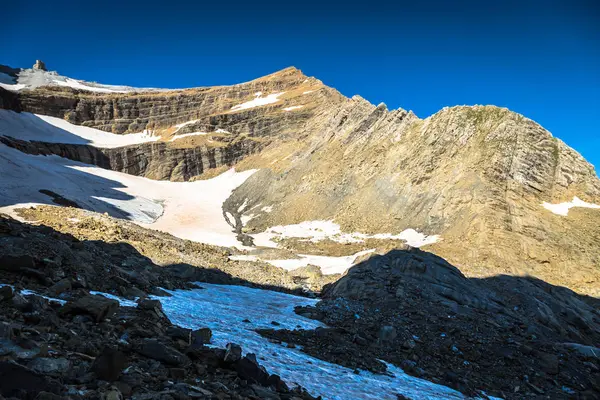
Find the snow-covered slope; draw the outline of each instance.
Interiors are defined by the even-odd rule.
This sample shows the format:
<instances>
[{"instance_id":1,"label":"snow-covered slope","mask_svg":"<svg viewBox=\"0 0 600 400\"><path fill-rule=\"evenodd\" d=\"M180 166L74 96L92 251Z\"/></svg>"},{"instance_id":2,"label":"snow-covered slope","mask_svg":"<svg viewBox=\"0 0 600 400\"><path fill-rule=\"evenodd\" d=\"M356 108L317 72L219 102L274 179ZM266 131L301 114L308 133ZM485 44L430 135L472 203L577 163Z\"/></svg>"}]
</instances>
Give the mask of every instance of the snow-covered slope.
<instances>
[{"instance_id":1,"label":"snow-covered slope","mask_svg":"<svg viewBox=\"0 0 600 400\"><path fill-rule=\"evenodd\" d=\"M83 208L130 220L144 226L170 233L178 237L221 246L241 246L232 230L223 217L221 206L232 190L245 181L255 170L237 172L231 170L209 180L193 182L156 181L96 167L72 161L56 156L32 156L0 143L0 211L9 211L17 204L30 203L53 204L52 198L39 191L48 190L76 203Z\"/></svg>"},{"instance_id":2,"label":"snow-covered slope","mask_svg":"<svg viewBox=\"0 0 600 400\"><path fill-rule=\"evenodd\" d=\"M22 140L47 142L52 143L83 144L101 148L112 148L142 143L158 141L160 137L154 136L149 132L126 134L113 134L96 129L72 124L59 118L23 112L19 113L12 111L0 109L0 136L7 136Z\"/></svg>"},{"instance_id":3,"label":"snow-covered slope","mask_svg":"<svg viewBox=\"0 0 600 400\"><path fill-rule=\"evenodd\" d=\"M60 75L57 72L32 69L22 69L16 78L4 73L0 73L0 87L13 91L18 91L26 89L32 89L43 86L59 86L99 93L121 93L147 91L157 91L166 89L144 88L136 88L127 86L98 84L98 83L74 79Z\"/></svg>"}]
</instances>

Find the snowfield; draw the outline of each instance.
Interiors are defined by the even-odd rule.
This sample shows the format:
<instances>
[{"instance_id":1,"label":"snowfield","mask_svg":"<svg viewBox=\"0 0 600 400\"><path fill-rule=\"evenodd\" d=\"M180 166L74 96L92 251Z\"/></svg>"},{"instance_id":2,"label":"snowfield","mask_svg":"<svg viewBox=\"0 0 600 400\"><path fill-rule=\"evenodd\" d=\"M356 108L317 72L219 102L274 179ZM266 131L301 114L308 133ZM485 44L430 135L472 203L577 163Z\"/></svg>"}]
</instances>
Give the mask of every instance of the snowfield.
<instances>
[{"instance_id":1,"label":"snowfield","mask_svg":"<svg viewBox=\"0 0 600 400\"><path fill-rule=\"evenodd\" d=\"M163 309L174 324L194 329L209 327L213 332L213 346L222 347L231 342L241 345L244 353L255 353L259 362L266 367L269 372L277 374L289 384L298 384L304 387L314 395L323 395L325 399L344 400L367 399L397 399L397 394L402 394L414 400L425 399L463 399L463 395L449 388L407 375L399 368L389 364L388 371L395 376L379 375L364 371L356 375L353 370L320 360L303 353L298 349L287 348L285 344L275 344L257 334L254 330L260 328L273 328L271 322L275 321L281 324L280 329L312 329L323 326L320 322L302 317L294 313L294 307L300 305L314 305L316 300L275 292L238 286L218 285L198 283L205 289L169 291L174 297L155 297L163 303ZM247 318L251 323L241 322Z\"/></svg>"},{"instance_id":2,"label":"snowfield","mask_svg":"<svg viewBox=\"0 0 600 400\"><path fill-rule=\"evenodd\" d=\"M298 254L299 258L293 259L270 260L266 259L262 259L255 255L233 255L229 257L231 260L244 261L257 261L261 260L275 266L289 271L310 265L314 265L320 267L321 271L324 275L335 274L342 274L355 264L356 259L360 256L374 252L374 249L368 249L349 256L344 256L338 257L302 254Z\"/></svg>"},{"instance_id":3,"label":"snowfield","mask_svg":"<svg viewBox=\"0 0 600 400\"><path fill-rule=\"evenodd\" d=\"M96 167L55 156L32 156L0 144L0 170L2 174L0 181L0 210L10 212L20 203L54 204L49 196L39 193L41 189L49 190L77 203L82 208L130 220L142 226L167 232L177 237L220 246L231 246L243 248L222 215L222 204L236 187L242 184L255 170L236 172L232 169L212 179L193 182L158 181Z\"/></svg>"},{"instance_id":4,"label":"snowfield","mask_svg":"<svg viewBox=\"0 0 600 400\"><path fill-rule=\"evenodd\" d=\"M19 113L7 110L0 110L0 136L6 136L21 140L84 145L89 145L100 148L113 148L130 145L158 141L161 137L152 135L148 132L125 134L115 134L106 132L93 128L72 124L59 118L23 112Z\"/></svg>"},{"instance_id":5,"label":"snowfield","mask_svg":"<svg viewBox=\"0 0 600 400\"><path fill-rule=\"evenodd\" d=\"M283 108L284 111L288 112L294 110L299 109L304 107L304 105L295 105L297 106L292 106Z\"/></svg>"},{"instance_id":6,"label":"snowfield","mask_svg":"<svg viewBox=\"0 0 600 400\"><path fill-rule=\"evenodd\" d=\"M278 344L272 343L254 331L260 328L273 328L272 321L280 323L282 329L314 329L325 325L320 322L302 317L294 313L294 307L301 305L314 305L318 300L276 292L239 286L198 283L203 289L166 291L173 297L150 297L161 301L164 311L173 324L192 329L209 327L213 333L211 346L223 348L229 343L236 343L242 346L244 354L255 353L260 364L272 374L277 374L290 385L301 385L313 395L322 395L324 399L339 400L396 400L398 393L415 400L435 399L465 399L462 394L447 387L407 375L399 367L386 363L391 376L374 374L365 370L356 375L353 370L323 361L301 352L299 348L287 348L286 343ZM99 295L119 301L121 306L136 307L137 303L114 295L90 290L93 295ZM43 296L48 300L64 304L65 300ZM21 295L38 294L29 290L20 290ZM245 318L251 322L242 322Z\"/></svg>"},{"instance_id":7,"label":"snowfield","mask_svg":"<svg viewBox=\"0 0 600 400\"><path fill-rule=\"evenodd\" d=\"M277 244L271 239L278 238L282 239L289 238L300 238L316 242L328 239L340 243L358 243L363 242L367 239L394 240L401 240L413 247L421 247L426 245L435 243L440 239L439 235L434 235L428 236L418 232L413 229L407 229L397 235L386 233L369 235L362 233L346 233L342 232L340 226L332 221L318 221L307 221L297 224L282 226L276 226L269 228L261 233L251 235L256 245L266 247L277 247Z\"/></svg>"},{"instance_id":8,"label":"snowfield","mask_svg":"<svg viewBox=\"0 0 600 400\"><path fill-rule=\"evenodd\" d=\"M568 202L556 204L547 203L547 202L542 203L542 206L546 209L554 213L555 214L563 216L567 216L570 209L576 207L588 208L595 209L600 209L600 205L592 204L593 203L588 203L582 200L575 196L571 202Z\"/></svg>"},{"instance_id":9,"label":"snowfield","mask_svg":"<svg viewBox=\"0 0 600 400\"><path fill-rule=\"evenodd\" d=\"M285 92L276 93L267 95L266 97L261 97L263 92L256 92L255 95L255 99L232 107L230 111L236 111L248 109L266 105L274 103L280 100L277 98L284 94Z\"/></svg>"},{"instance_id":10,"label":"snowfield","mask_svg":"<svg viewBox=\"0 0 600 400\"><path fill-rule=\"evenodd\" d=\"M7 90L18 91L25 89L32 89L43 86L58 86L69 87L74 89L100 93L123 93L139 91L139 92L150 91L161 91L165 89L145 88L136 88L127 86L99 84L94 82L88 82L63 76L53 71L48 71L29 69L22 69L16 79L4 73L0 73L0 86Z\"/></svg>"}]
</instances>

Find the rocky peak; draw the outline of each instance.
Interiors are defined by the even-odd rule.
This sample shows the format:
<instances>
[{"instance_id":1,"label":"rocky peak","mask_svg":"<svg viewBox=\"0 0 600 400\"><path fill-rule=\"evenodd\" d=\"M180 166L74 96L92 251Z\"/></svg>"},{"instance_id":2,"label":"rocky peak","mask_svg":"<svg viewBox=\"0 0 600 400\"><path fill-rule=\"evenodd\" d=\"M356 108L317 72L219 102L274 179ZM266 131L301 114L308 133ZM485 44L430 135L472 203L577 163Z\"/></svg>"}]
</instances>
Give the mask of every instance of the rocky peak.
<instances>
[{"instance_id":1,"label":"rocky peak","mask_svg":"<svg viewBox=\"0 0 600 400\"><path fill-rule=\"evenodd\" d=\"M40 60L36 60L36 61L32 68L35 70L38 70L47 71L47 69L44 62Z\"/></svg>"}]
</instances>

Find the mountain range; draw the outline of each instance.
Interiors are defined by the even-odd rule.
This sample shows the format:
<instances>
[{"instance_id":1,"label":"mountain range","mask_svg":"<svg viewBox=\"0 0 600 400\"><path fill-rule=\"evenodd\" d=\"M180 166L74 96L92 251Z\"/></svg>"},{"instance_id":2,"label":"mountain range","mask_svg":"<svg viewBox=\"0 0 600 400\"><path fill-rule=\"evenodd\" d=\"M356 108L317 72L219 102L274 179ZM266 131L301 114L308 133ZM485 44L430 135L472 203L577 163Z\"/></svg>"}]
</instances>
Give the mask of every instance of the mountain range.
<instances>
[{"instance_id":1,"label":"mountain range","mask_svg":"<svg viewBox=\"0 0 600 400\"><path fill-rule=\"evenodd\" d=\"M592 398L599 394L600 260L600 180L593 166L576 151L528 117L491 105L447 107L423 120L410 111L372 104L360 96L349 97L292 67L237 85L174 89L137 88L77 80L51 71L39 59L32 68L0 67L0 267L4 274L0 293L1 341L9 361L0 361L0 382L35 380L34 386L0 384L0 395L35 399L45 392L66 396L77 388L80 398L237 398L310 399L317 395L339 399L364 398ZM49 343L57 357L44 353L42 343Z\"/></svg>"}]
</instances>

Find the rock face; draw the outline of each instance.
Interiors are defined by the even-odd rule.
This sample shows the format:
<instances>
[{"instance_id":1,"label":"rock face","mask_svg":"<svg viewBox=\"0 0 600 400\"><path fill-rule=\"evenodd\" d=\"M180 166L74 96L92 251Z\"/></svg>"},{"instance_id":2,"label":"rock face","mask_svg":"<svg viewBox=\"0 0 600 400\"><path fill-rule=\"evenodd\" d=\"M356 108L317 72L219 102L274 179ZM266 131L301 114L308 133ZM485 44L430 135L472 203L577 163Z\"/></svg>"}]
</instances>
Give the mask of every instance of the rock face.
<instances>
[{"instance_id":1,"label":"rock face","mask_svg":"<svg viewBox=\"0 0 600 400\"><path fill-rule=\"evenodd\" d=\"M51 85L15 92L0 89L1 108L54 116L77 124L119 134L148 130L164 138L159 142L108 149L0 138L3 143L32 154L53 154L123 172L155 179L192 180L218 168L261 169L240 186L223 206L235 218L236 231L259 232L271 226L291 224L309 220L335 220L345 232L398 233L409 228L443 237L441 241L428 248L461 268L467 276L484 277L499 274L530 275L589 294L600 295L600 211L574 208L567 217L553 214L541 206L542 202L559 203L577 198L600 205L600 182L593 168L580 155L536 123L507 109L490 106L465 106L446 108L424 120L403 109L389 111L384 104L376 106L358 96L348 98L292 67L253 81L237 85L166 91L148 90L102 93ZM254 217L244 225L239 210L243 203ZM207 133L170 140L194 132ZM262 106L248 106L258 99ZM270 212L260 210L267 205ZM271 95L273 102L264 101Z\"/></svg>"},{"instance_id":2,"label":"rock face","mask_svg":"<svg viewBox=\"0 0 600 400\"><path fill-rule=\"evenodd\" d=\"M36 61L32 68L35 70L38 70L47 71L46 66L44 62L40 60L36 60Z\"/></svg>"}]
</instances>

